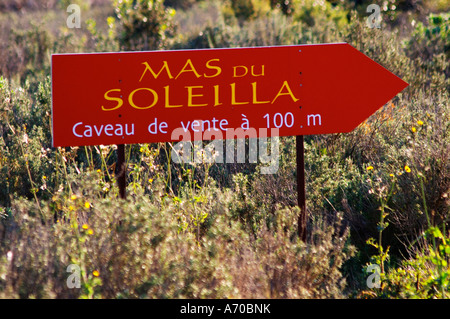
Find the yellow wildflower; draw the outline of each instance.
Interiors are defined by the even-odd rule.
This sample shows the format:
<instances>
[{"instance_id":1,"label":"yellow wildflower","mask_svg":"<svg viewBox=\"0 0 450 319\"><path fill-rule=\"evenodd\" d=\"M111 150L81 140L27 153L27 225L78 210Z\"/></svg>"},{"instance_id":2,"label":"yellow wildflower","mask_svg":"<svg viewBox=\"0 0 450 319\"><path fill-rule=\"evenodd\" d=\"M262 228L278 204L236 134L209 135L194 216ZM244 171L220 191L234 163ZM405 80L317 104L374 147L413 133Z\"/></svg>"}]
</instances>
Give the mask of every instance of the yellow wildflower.
<instances>
[{"instance_id":1,"label":"yellow wildflower","mask_svg":"<svg viewBox=\"0 0 450 319\"><path fill-rule=\"evenodd\" d=\"M87 231L88 235L93 235L93 233L94 233L92 229L90 229Z\"/></svg>"},{"instance_id":2,"label":"yellow wildflower","mask_svg":"<svg viewBox=\"0 0 450 319\"><path fill-rule=\"evenodd\" d=\"M423 121L419 120L418 119L417 123L420 127L421 126L425 123Z\"/></svg>"},{"instance_id":3,"label":"yellow wildflower","mask_svg":"<svg viewBox=\"0 0 450 319\"><path fill-rule=\"evenodd\" d=\"M367 169L367 171L373 170L375 168L373 166L369 166L365 169Z\"/></svg>"},{"instance_id":4,"label":"yellow wildflower","mask_svg":"<svg viewBox=\"0 0 450 319\"><path fill-rule=\"evenodd\" d=\"M72 200L74 200L78 197L77 196L73 194L71 197Z\"/></svg>"},{"instance_id":5,"label":"yellow wildflower","mask_svg":"<svg viewBox=\"0 0 450 319\"><path fill-rule=\"evenodd\" d=\"M410 167L406 165L405 168L404 168L407 173L410 173L411 171Z\"/></svg>"},{"instance_id":6,"label":"yellow wildflower","mask_svg":"<svg viewBox=\"0 0 450 319\"><path fill-rule=\"evenodd\" d=\"M414 134L416 132L416 128L414 127L412 127L411 130Z\"/></svg>"},{"instance_id":7,"label":"yellow wildflower","mask_svg":"<svg viewBox=\"0 0 450 319\"><path fill-rule=\"evenodd\" d=\"M83 223L82 228L86 230L87 229L90 227L86 224L84 224Z\"/></svg>"},{"instance_id":8,"label":"yellow wildflower","mask_svg":"<svg viewBox=\"0 0 450 319\"><path fill-rule=\"evenodd\" d=\"M89 209L90 207L90 203L89 202L85 202L85 208Z\"/></svg>"},{"instance_id":9,"label":"yellow wildflower","mask_svg":"<svg viewBox=\"0 0 450 319\"><path fill-rule=\"evenodd\" d=\"M99 271L95 270L94 270L92 274L96 277L98 277L100 275Z\"/></svg>"}]
</instances>

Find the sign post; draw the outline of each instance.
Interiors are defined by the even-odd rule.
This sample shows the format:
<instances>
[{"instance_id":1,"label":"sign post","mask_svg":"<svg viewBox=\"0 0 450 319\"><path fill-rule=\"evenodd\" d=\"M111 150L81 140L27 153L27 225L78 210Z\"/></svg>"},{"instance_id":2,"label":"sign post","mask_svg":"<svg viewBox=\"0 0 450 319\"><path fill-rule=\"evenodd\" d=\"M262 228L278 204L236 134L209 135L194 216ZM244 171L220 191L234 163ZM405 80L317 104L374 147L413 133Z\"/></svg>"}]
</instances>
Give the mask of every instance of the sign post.
<instances>
[{"instance_id":1,"label":"sign post","mask_svg":"<svg viewBox=\"0 0 450 319\"><path fill-rule=\"evenodd\" d=\"M127 169L125 159L125 146L124 144L121 144L117 145L117 155L118 157L116 171L116 176L119 189L119 197L123 199L127 198L126 197L126 173Z\"/></svg>"},{"instance_id":2,"label":"sign post","mask_svg":"<svg viewBox=\"0 0 450 319\"><path fill-rule=\"evenodd\" d=\"M302 239L306 238L306 218L303 142L303 135L339 133L349 132L405 88L408 84L348 44L344 43L326 44L216 49L76 54L52 54L52 105L53 147L110 144L118 144L117 175L121 198L125 198L125 174L124 144L197 140L234 139L248 137L297 136L297 179L299 204L301 211L299 219L299 234Z\"/></svg>"},{"instance_id":3,"label":"sign post","mask_svg":"<svg viewBox=\"0 0 450 319\"><path fill-rule=\"evenodd\" d=\"M297 182L297 192L298 204L300 211L298 218L298 233L299 237L302 241L306 242L306 234L307 236L306 227L307 221L306 200L305 179L304 156L304 139L303 135L298 135L300 136L296 136L296 164Z\"/></svg>"}]
</instances>

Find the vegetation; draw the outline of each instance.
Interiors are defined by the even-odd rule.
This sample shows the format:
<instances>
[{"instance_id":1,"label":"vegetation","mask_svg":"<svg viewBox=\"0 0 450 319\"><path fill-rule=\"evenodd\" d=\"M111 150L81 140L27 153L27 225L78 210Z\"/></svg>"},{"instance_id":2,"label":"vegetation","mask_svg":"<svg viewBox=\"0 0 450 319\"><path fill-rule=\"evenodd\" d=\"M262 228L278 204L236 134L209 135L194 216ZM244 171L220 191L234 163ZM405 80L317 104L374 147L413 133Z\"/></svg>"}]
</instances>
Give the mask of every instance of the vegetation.
<instances>
[{"instance_id":1,"label":"vegetation","mask_svg":"<svg viewBox=\"0 0 450 319\"><path fill-rule=\"evenodd\" d=\"M449 1L386 0L381 5L381 28L368 28L366 7L373 1L301 0L204 1L196 0L121 0L35 1L8 0L0 2L0 254L0 298L450 298L450 216L449 212L450 172L450 111L448 102L450 47ZM119 199L114 171L117 158L114 146L51 148L51 92L50 59L52 53L184 49L347 42L411 85L350 133L305 137L305 154L308 221L308 239L303 243L297 236L295 137L280 138L280 165L276 175L260 174L260 164L175 164L171 160L172 143L126 145L127 179L127 200ZM69 28L66 23L69 3L79 4L81 9L81 28ZM71 263L80 267L81 289L68 287ZM369 285L373 268L369 265L379 265L379 285Z\"/></svg>"}]
</instances>

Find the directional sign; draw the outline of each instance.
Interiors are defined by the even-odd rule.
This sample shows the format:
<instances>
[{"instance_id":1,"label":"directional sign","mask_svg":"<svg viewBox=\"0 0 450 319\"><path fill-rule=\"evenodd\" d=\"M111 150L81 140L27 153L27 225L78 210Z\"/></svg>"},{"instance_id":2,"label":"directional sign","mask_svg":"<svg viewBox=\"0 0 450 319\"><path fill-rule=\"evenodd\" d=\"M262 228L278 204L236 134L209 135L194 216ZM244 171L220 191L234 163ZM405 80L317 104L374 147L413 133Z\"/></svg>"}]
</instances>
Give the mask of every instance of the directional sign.
<instances>
[{"instance_id":1,"label":"directional sign","mask_svg":"<svg viewBox=\"0 0 450 319\"><path fill-rule=\"evenodd\" d=\"M347 43L243 48L138 52L75 54L52 54L52 92L53 146L75 146L105 144L128 144L175 141L188 138L192 140L243 137L305 135L349 132L409 85Z\"/></svg>"}]
</instances>

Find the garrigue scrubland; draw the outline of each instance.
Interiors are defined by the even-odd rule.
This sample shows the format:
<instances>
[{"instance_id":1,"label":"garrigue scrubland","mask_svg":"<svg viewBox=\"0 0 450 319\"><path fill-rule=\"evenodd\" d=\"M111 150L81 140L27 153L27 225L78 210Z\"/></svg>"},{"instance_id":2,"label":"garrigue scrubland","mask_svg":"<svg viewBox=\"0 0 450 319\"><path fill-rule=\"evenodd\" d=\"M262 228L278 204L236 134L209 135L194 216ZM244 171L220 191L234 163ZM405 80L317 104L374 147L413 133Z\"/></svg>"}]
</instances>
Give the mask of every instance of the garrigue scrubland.
<instances>
[{"instance_id":1,"label":"garrigue scrubland","mask_svg":"<svg viewBox=\"0 0 450 319\"><path fill-rule=\"evenodd\" d=\"M381 3L381 29L367 26L367 6L372 1L279 0L225 1L175 0L170 1L116 0L50 0L38 1L4 0L0 5L0 298L450 298L450 234L449 230L450 154L449 66L450 44L449 1L386 0ZM410 84L406 89L349 134L305 136L306 193L309 216L307 242L299 241L297 231L295 136L280 138L279 168L276 174L261 175L261 164L241 163L230 164L208 163L176 164L171 161L172 143L126 145L127 179L127 199L120 200L115 178L116 146L52 148L51 89L50 62L52 53L188 49L323 43L347 42ZM68 28L66 9L73 2L81 7L81 28ZM70 289L67 284L70 264L76 264L81 270L81 289ZM370 265L378 265L381 272L379 288L366 285L373 269Z\"/></svg>"}]
</instances>

